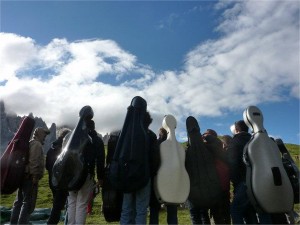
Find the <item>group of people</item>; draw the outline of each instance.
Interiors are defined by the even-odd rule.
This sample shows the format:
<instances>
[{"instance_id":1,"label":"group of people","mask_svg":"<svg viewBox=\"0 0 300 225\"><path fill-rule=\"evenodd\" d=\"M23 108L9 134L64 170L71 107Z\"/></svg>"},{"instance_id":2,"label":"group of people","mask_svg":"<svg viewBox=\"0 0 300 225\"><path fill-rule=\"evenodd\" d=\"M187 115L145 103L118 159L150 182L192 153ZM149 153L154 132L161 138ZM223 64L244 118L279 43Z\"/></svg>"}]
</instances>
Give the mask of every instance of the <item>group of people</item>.
<instances>
[{"instance_id":1,"label":"group of people","mask_svg":"<svg viewBox=\"0 0 300 225\"><path fill-rule=\"evenodd\" d=\"M42 146L46 136L51 132L47 128L36 128L30 141L30 147L28 164L26 168L24 180L18 191L13 207L10 224L28 224L30 215L34 210L36 202L38 190L38 182L43 176L45 167L48 171L49 175L49 185L53 195L53 206L47 224L56 224L60 221L61 210L66 206L67 210L66 221L67 224L85 224L87 215L87 208L91 194L95 186L102 186L104 177L105 156L104 143L95 130L95 123L91 118L86 121L86 128L91 139L85 148L84 155L84 161L88 170L88 175L82 187L76 191L63 190L54 188L51 181L53 166L59 154L61 153L63 141L70 132L70 130L66 129L62 131L57 140L52 143L51 149L47 152L46 163L44 161L43 149ZM251 204L246 192L246 167L243 161L243 149L251 137L247 126L243 120L234 123L232 128L233 136L229 135L225 135L220 138L215 130L207 129L202 135L202 139L206 147L213 154L215 165L220 181L222 189L222 194L215 205L210 208L200 208L187 201L190 213L191 220L193 224L210 224L210 219L213 218L215 224L257 224L288 223L287 215L273 215L257 212ZM156 197L153 184L153 180L156 174L160 164L159 153L159 145L167 139L167 132L164 128L160 128L158 138L154 132L149 129L152 119L149 112L147 112L143 123L147 132L149 143L149 171L150 169L149 181L145 186L136 191L129 193L124 193L123 198L122 209L120 217L120 224L146 224L148 212L150 212L149 224L159 224L159 213L161 209L161 204ZM167 224L178 224L177 211L177 205L171 204L166 204L167 216ZM230 181L233 186L233 193L230 193Z\"/></svg>"}]
</instances>

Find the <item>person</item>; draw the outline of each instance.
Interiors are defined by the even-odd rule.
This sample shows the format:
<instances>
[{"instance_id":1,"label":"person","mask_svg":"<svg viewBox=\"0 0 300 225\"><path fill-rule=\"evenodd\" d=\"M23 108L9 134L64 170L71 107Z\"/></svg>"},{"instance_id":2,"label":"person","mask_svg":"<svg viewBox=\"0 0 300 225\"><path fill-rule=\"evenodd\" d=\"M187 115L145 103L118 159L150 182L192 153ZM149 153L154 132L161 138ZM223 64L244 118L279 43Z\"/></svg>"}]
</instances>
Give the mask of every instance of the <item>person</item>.
<instances>
[{"instance_id":1,"label":"person","mask_svg":"<svg viewBox=\"0 0 300 225\"><path fill-rule=\"evenodd\" d=\"M234 134L232 141L228 147L228 157L230 168L230 179L233 185L233 198L230 209L231 213L232 223L235 224L244 224L242 223L251 224L258 224L258 222L264 224L272 224L270 214L262 213L257 214L254 208L250 202L249 198L246 191L247 190L246 181L246 166L243 160L243 150L245 146L251 139L251 135L248 131L248 127L242 119L234 123Z\"/></svg>"},{"instance_id":2,"label":"person","mask_svg":"<svg viewBox=\"0 0 300 225\"><path fill-rule=\"evenodd\" d=\"M43 177L44 173L45 163L43 149L43 145L46 137L50 132L48 128L37 127L34 131L33 136L29 143L29 149L28 164L26 165L24 178L18 190L15 202L14 202L10 220L10 224L28 224L31 213L34 211L36 203L38 190L38 186L39 180Z\"/></svg>"},{"instance_id":3,"label":"person","mask_svg":"<svg viewBox=\"0 0 300 225\"><path fill-rule=\"evenodd\" d=\"M229 169L228 162L226 153L223 149L223 142L219 139L216 131L212 129L207 129L202 135L205 145L213 154L217 171L220 181L222 188L222 194L219 200L215 205L210 208L210 215L214 220L214 224L231 224L230 209L230 190Z\"/></svg>"},{"instance_id":4,"label":"person","mask_svg":"<svg viewBox=\"0 0 300 225\"><path fill-rule=\"evenodd\" d=\"M52 192L53 198L53 203L50 215L48 219L47 224L58 224L58 223L60 219L61 211L64 207L67 199L68 194L68 190L62 190L54 188L51 181L52 177L52 169L55 162L58 156L61 152L62 150L62 146L64 138L70 131L69 129L63 129L60 134L58 138L52 143L51 147L47 153L46 158L46 168L48 172L49 178L49 186Z\"/></svg>"},{"instance_id":5,"label":"person","mask_svg":"<svg viewBox=\"0 0 300 225\"><path fill-rule=\"evenodd\" d=\"M248 131L248 127L243 120L238 120L240 121L235 122L234 126L231 126L231 131L234 135L232 141L228 147L228 157L230 168L230 179L233 185L233 199L231 205L231 216L233 224L244 224L244 222L247 224L257 224L258 222L256 216L255 211L251 204L246 192L246 167L243 161L243 150L245 145L250 141L251 135Z\"/></svg>"},{"instance_id":6,"label":"person","mask_svg":"<svg viewBox=\"0 0 300 225\"><path fill-rule=\"evenodd\" d=\"M159 224L159 212L161 208L161 205L157 199L155 194L154 187L153 183L154 184L153 180L156 173L154 173L151 179L151 183L152 183L151 187L151 191L150 204L149 203L150 209L150 215L149 224ZM166 205L167 213L167 223L170 224L178 224L177 211L177 205ZM158 143L158 146L164 141L167 139L167 130L165 130L162 126L159 130L159 135L157 145ZM156 156L158 156L157 161L157 169L159 165L159 155Z\"/></svg>"},{"instance_id":7,"label":"person","mask_svg":"<svg viewBox=\"0 0 300 225\"><path fill-rule=\"evenodd\" d=\"M87 208L90 194L93 190L94 185L95 167L96 165L97 179L97 185L102 186L104 175L104 166L105 160L104 145L102 139L100 138L95 130L95 122L91 119L86 119L86 129L88 129L88 133L91 138L91 142L87 144L84 150L83 156L85 165L87 166L88 174L85 182L81 188L77 191L69 191L67 211L67 224L85 224L86 219L87 215Z\"/></svg>"},{"instance_id":8,"label":"person","mask_svg":"<svg viewBox=\"0 0 300 225\"><path fill-rule=\"evenodd\" d=\"M228 147L230 144L232 140L232 136L228 135L223 135L221 138L222 143L223 147L223 151L226 152L227 152L228 148Z\"/></svg>"},{"instance_id":9,"label":"person","mask_svg":"<svg viewBox=\"0 0 300 225\"><path fill-rule=\"evenodd\" d=\"M146 224L147 220L147 209L149 205L151 190L151 182L149 176L149 182L145 186L134 192L128 193L124 193L123 197L123 201L120 222L120 224ZM152 177L155 170L154 159L155 152L158 152L157 138L155 133L149 129L150 124L152 123L152 119L149 112L146 111L144 119L144 126L147 132L147 135L149 139L149 168L151 172Z\"/></svg>"},{"instance_id":10,"label":"person","mask_svg":"<svg viewBox=\"0 0 300 225\"><path fill-rule=\"evenodd\" d=\"M99 187L95 181L94 180L94 184L92 192L90 194L88 202L87 210L87 214L90 215L92 214L93 210L94 200L99 192Z\"/></svg>"}]
</instances>

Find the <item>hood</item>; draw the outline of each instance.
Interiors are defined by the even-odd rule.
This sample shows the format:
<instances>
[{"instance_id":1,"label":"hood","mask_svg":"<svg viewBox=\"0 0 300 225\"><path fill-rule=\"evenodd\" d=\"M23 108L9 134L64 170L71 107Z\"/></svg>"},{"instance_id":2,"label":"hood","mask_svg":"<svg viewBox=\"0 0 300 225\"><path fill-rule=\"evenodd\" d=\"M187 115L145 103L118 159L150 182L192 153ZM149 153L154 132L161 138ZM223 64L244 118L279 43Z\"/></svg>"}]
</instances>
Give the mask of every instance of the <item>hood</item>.
<instances>
[{"instance_id":1,"label":"hood","mask_svg":"<svg viewBox=\"0 0 300 225\"><path fill-rule=\"evenodd\" d=\"M33 139L39 141L43 144L46 136L49 134L50 134L50 130L47 128L37 127L34 131L33 135Z\"/></svg>"}]
</instances>

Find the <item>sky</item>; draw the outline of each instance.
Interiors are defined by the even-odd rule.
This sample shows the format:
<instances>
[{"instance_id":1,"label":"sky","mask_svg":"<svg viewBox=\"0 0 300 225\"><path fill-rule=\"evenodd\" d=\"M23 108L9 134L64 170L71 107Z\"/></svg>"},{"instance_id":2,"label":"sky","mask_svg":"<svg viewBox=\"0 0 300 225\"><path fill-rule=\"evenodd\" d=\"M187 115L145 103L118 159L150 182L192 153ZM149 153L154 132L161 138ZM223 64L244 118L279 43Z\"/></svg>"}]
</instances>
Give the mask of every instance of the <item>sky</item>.
<instances>
[{"instance_id":1,"label":"sky","mask_svg":"<svg viewBox=\"0 0 300 225\"><path fill-rule=\"evenodd\" d=\"M23 115L33 114L44 119L49 127L53 122L58 126L75 126L79 120L78 113L83 106L90 105L93 109L97 131L103 135L122 128L128 107L133 97L141 95L147 102L147 109L154 120L150 127L156 134L161 126L164 115L172 114L177 119L176 136L179 141L185 141L187 137L185 122L188 116L195 116L203 133L208 128L216 130L219 135L231 134L230 127L235 121L243 119L243 112L251 105L257 106L262 112L264 119L263 126L271 137L283 139L286 143L299 144L299 71L300 59L299 34L299 0L278 1L264 0L254 1L96 1L16 1L0 0L0 99L4 101L7 111Z\"/></svg>"}]
</instances>

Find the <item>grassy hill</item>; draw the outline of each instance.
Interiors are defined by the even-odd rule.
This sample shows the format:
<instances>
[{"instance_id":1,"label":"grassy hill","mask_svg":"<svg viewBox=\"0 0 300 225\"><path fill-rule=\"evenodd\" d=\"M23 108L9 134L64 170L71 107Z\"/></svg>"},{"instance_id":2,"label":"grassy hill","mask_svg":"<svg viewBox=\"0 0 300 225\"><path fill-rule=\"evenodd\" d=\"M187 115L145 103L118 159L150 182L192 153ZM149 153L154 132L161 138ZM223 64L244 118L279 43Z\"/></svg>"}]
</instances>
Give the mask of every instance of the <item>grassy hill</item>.
<instances>
[{"instance_id":1,"label":"grassy hill","mask_svg":"<svg viewBox=\"0 0 300 225\"><path fill-rule=\"evenodd\" d=\"M39 190L37 203L35 208L52 208L52 194L49 187L48 182L48 174L45 174L39 184ZM101 208L102 202L101 194L98 194L95 199L93 210L93 214L87 217L87 224L108 224L104 219L104 217L101 212ZM179 209L178 214L178 219L179 224L191 224L189 213L187 209ZM293 158L299 167L299 145L291 144L286 144L286 146L290 152ZM16 193L9 195L1 195L0 202L0 206L10 207L12 206ZM166 214L163 209L160 215L160 224L166 224ZM300 213L300 208L298 203L295 207L296 212ZM59 223L63 225L63 222Z\"/></svg>"}]
</instances>

